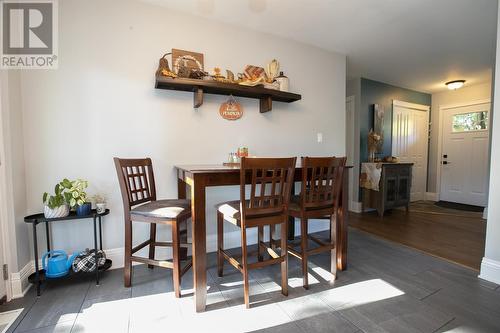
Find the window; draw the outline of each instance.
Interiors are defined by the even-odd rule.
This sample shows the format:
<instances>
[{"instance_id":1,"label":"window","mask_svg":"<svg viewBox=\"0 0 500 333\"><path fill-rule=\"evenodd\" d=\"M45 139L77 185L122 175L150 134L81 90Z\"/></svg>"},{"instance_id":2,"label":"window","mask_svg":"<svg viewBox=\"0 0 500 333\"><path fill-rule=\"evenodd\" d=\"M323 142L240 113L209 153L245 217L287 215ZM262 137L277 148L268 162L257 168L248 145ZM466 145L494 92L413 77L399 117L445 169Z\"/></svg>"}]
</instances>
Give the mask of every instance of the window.
<instances>
[{"instance_id":1,"label":"window","mask_svg":"<svg viewBox=\"0 0 500 333\"><path fill-rule=\"evenodd\" d=\"M453 116L452 123L452 131L455 132L476 131L483 130L488 130L488 111L482 111L480 112L467 113L461 114L457 114Z\"/></svg>"}]
</instances>

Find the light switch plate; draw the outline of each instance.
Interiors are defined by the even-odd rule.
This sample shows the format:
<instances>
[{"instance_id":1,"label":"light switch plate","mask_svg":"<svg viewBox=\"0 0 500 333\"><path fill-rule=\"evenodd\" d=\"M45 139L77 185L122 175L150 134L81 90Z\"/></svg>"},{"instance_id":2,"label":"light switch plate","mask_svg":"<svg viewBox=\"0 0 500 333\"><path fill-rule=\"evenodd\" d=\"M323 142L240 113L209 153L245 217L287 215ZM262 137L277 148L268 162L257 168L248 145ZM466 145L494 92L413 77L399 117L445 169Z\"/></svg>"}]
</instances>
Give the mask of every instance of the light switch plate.
<instances>
[{"instance_id":1,"label":"light switch plate","mask_svg":"<svg viewBox=\"0 0 500 333\"><path fill-rule=\"evenodd\" d=\"M317 141L318 143L322 143L323 141L323 134L321 133L317 133Z\"/></svg>"}]
</instances>

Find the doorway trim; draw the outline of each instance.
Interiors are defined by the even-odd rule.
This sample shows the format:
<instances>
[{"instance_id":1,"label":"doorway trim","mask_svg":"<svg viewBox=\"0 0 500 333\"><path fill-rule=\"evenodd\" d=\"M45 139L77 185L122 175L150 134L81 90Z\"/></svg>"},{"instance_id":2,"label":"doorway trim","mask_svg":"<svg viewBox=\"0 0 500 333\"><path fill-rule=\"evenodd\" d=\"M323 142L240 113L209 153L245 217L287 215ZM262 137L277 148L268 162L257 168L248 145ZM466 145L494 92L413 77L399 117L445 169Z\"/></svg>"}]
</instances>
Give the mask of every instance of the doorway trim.
<instances>
[{"instance_id":1,"label":"doorway trim","mask_svg":"<svg viewBox=\"0 0 500 333\"><path fill-rule=\"evenodd\" d=\"M4 94L1 90L6 88L1 86L4 84L5 73L0 76L0 158L0 237L0 246L2 246L2 251L3 255L2 262L8 265L8 279L4 281L3 278L3 267L0 267L0 283L5 283L5 290L7 298L7 302L11 300L13 295L11 282L12 278L10 273L13 267L12 263L11 232L8 224L9 218L9 207L7 203L8 194L7 187L7 173L6 150L4 136L4 128L3 126L4 122L2 109L6 106L6 102L4 99Z\"/></svg>"},{"instance_id":2,"label":"doorway trim","mask_svg":"<svg viewBox=\"0 0 500 333\"><path fill-rule=\"evenodd\" d=\"M419 104L413 103L397 100L393 100L393 106L398 106L406 108L414 109L428 112L430 110L430 106L422 104Z\"/></svg>"},{"instance_id":3,"label":"doorway trim","mask_svg":"<svg viewBox=\"0 0 500 333\"><path fill-rule=\"evenodd\" d=\"M451 104L440 105L439 108L438 139L437 154L436 163L437 167L436 172L436 201L440 201L441 189L441 158L442 154L443 134L443 123L444 119L443 114L445 110L476 105L481 104L491 103L491 99L482 99L480 100L475 100L467 102ZM490 108L490 117L491 115L491 106Z\"/></svg>"},{"instance_id":4,"label":"doorway trim","mask_svg":"<svg viewBox=\"0 0 500 333\"><path fill-rule=\"evenodd\" d=\"M356 191L356 173L359 172L355 165L359 165L359 153L360 152L356 153L357 149L355 148L359 147L359 143L356 139L356 133L360 132L356 130L356 95L351 95L346 98L346 105L351 102L351 110L346 109L346 153L345 151L347 157L349 155L347 149L347 143L349 140L352 142L351 149L352 161L348 161L352 164L353 168L348 169L349 175L349 205L348 207L349 211L360 213L361 211L361 204L358 200L358 191ZM352 112L350 119L350 123L347 123L349 119L347 112Z\"/></svg>"}]
</instances>

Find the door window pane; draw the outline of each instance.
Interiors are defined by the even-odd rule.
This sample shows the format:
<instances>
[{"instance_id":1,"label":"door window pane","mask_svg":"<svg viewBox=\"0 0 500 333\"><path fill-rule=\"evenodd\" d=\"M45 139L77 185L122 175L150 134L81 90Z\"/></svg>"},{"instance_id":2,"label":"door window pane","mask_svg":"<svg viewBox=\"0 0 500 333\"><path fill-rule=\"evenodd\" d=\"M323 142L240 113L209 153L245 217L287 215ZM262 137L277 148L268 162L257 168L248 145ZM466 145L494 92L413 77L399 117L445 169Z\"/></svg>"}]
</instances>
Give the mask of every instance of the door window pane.
<instances>
[{"instance_id":1,"label":"door window pane","mask_svg":"<svg viewBox=\"0 0 500 333\"><path fill-rule=\"evenodd\" d=\"M452 131L455 132L473 131L484 130L488 129L488 111L481 111L483 112L478 112L459 114L453 115L452 126Z\"/></svg>"}]
</instances>

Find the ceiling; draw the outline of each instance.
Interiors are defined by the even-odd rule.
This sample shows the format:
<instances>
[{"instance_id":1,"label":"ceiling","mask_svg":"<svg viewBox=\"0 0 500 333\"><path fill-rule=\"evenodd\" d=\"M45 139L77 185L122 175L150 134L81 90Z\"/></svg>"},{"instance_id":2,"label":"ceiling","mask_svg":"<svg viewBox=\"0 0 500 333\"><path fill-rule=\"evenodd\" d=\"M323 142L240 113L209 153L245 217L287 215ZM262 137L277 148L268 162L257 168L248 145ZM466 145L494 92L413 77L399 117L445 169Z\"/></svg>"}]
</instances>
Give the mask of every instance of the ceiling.
<instances>
[{"instance_id":1,"label":"ceiling","mask_svg":"<svg viewBox=\"0 0 500 333\"><path fill-rule=\"evenodd\" d=\"M434 92L445 90L444 82L456 79L466 79L468 84L490 81L495 53L497 10L497 0L301 0L144 0L176 10L239 26L280 36L347 55L348 65L348 78L363 77L426 92Z\"/></svg>"}]
</instances>

